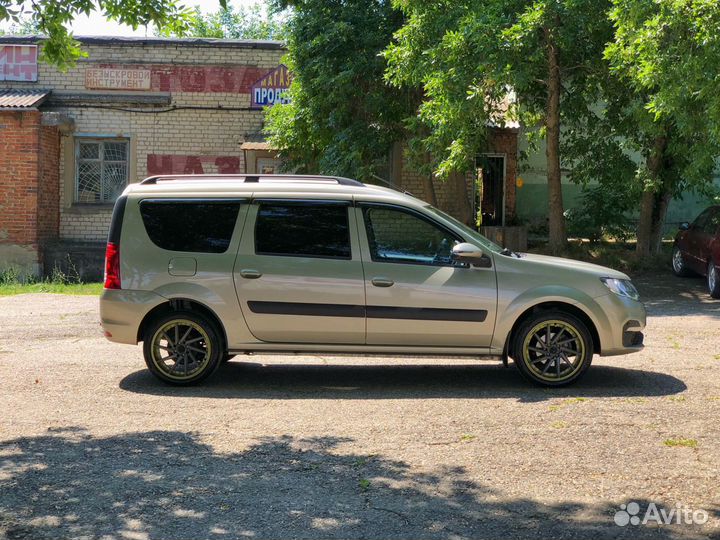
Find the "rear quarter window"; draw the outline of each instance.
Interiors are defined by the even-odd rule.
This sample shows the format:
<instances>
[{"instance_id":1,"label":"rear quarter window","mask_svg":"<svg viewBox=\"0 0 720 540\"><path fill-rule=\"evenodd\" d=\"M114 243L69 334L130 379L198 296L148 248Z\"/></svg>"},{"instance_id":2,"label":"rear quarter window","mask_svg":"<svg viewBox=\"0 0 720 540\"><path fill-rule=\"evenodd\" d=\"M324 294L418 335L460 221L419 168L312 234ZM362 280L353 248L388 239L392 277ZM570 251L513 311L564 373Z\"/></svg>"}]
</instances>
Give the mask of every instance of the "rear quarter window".
<instances>
[{"instance_id":1,"label":"rear quarter window","mask_svg":"<svg viewBox=\"0 0 720 540\"><path fill-rule=\"evenodd\" d=\"M174 251L212 253L224 253L229 248L242 200L186 200L182 199L162 200L155 199L140 201L140 213L148 236L155 245L165 250Z\"/></svg>"}]
</instances>

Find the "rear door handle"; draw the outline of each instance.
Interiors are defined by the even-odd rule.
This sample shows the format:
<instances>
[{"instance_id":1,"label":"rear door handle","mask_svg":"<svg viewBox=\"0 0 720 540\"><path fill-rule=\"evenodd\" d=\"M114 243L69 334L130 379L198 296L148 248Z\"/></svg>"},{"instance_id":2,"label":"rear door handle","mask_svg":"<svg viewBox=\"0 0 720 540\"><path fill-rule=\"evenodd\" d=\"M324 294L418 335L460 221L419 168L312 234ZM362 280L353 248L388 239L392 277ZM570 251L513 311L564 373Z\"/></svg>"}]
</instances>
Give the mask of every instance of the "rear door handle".
<instances>
[{"instance_id":1,"label":"rear door handle","mask_svg":"<svg viewBox=\"0 0 720 540\"><path fill-rule=\"evenodd\" d=\"M240 274L243 278L248 279L256 279L261 277L262 275L263 274L258 271L253 269L241 269Z\"/></svg>"},{"instance_id":2,"label":"rear door handle","mask_svg":"<svg viewBox=\"0 0 720 540\"><path fill-rule=\"evenodd\" d=\"M390 287L394 285L394 281L392 279L381 277L376 277L371 280L371 281L374 286L379 287Z\"/></svg>"}]
</instances>

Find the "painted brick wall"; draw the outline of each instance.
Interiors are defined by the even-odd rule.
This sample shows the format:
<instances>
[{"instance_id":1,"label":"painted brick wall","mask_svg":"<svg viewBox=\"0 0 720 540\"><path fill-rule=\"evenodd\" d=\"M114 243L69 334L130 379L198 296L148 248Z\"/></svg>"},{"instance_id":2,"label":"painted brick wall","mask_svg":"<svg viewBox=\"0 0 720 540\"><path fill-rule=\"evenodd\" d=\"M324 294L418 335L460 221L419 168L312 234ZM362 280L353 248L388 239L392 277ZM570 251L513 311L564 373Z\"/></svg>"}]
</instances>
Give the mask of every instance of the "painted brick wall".
<instances>
[{"instance_id":1,"label":"painted brick wall","mask_svg":"<svg viewBox=\"0 0 720 540\"><path fill-rule=\"evenodd\" d=\"M39 273L42 263L40 249L44 243L57 237L58 206L57 202L58 184L58 128L41 125L41 113L37 111L0 111L0 163L2 167L0 174L0 258L0 269L12 265L33 273Z\"/></svg>"},{"instance_id":2,"label":"painted brick wall","mask_svg":"<svg viewBox=\"0 0 720 540\"><path fill-rule=\"evenodd\" d=\"M38 240L41 245L50 241L57 239L59 231L59 209L58 200L60 177L59 165L60 147L60 137L56 126L41 126L39 130L39 180L38 203Z\"/></svg>"},{"instance_id":3,"label":"painted brick wall","mask_svg":"<svg viewBox=\"0 0 720 540\"><path fill-rule=\"evenodd\" d=\"M133 157L128 181L136 182L152 174L184 172L187 167L198 173L198 163L204 173L220 172L230 167L241 173L245 170L244 157L240 147L247 134L260 132L265 114L261 111L194 110L181 107L210 107L241 108L250 107L250 85L281 62L284 50L201 46L187 47L174 45L140 44L87 45L83 47L89 56L79 61L76 66L63 73L43 63L39 64L38 81L34 83L10 83L6 86L21 88L45 88L57 93L77 92L128 94L127 90L88 90L85 85L86 69L99 67L149 69L152 74L150 91L137 92L146 95L169 93L173 110L168 112L130 112L80 106L55 107L50 109L72 118L75 123L74 133L62 137L58 205L60 237L69 241L105 242L110 220L112 207L73 205L74 189L67 181L68 175L75 175L75 161L67 162L67 151L74 147L76 137L85 134L101 134L127 137L130 141ZM151 109L146 106L123 106L127 109ZM170 163L170 170L156 170Z\"/></svg>"}]
</instances>

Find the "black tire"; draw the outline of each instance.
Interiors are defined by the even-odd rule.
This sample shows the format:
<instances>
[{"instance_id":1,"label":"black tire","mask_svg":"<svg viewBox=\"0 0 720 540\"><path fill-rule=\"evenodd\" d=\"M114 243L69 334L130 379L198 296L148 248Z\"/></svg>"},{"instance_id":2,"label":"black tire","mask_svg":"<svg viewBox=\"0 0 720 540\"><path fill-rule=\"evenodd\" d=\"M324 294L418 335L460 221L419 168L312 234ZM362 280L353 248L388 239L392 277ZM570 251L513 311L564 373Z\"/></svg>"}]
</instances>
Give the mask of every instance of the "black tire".
<instances>
[{"instance_id":1,"label":"black tire","mask_svg":"<svg viewBox=\"0 0 720 540\"><path fill-rule=\"evenodd\" d=\"M706 281L709 293L711 297L716 299L720 299L720 272L712 260L708 262Z\"/></svg>"},{"instance_id":2,"label":"black tire","mask_svg":"<svg viewBox=\"0 0 720 540\"><path fill-rule=\"evenodd\" d=\"M567 386L582 377L590 366L594 352L592 337L586 325L577 317L559 310L547 310L536 313L521 323L512 337L511 346L512 356L516 366L524 377L535 384L551 387ZM549 331L550 347L544 347Z\"/></svg>"},{"instance_id":3,"label":"black tire","mask_svg":"<svg viewBox=\"0 0 720 540\"><path fill-rule=\"evenodd\" d=\"M237 355L226 353L225 352L221 360L221 363L226 363L236 356Z\"/></svg>"},{"instance_id":4,"label":"black tire","mask_svg":"<svg viewBox=\"0 0 720 540\"><path fill-rule=\"evenodd\" d=\"M674 245L672 252L671 266L675 275L679 277L687 277L693 274L691 270L687 268L682 252L678 246Z\"/></svg>"},{"instance_id":5,"label":"black tire","mask_svg":"<svg viewBox=\"0 0 720 540\"><path fill-rule=\"evenodd\" d=\"M207 378L218 368L225 353L221 335L214 323L201 314L190 311L173 311L160 316L147 326L144 336L143 352L148 369L159 379L169 384L183 386L195 384Z\"/></svg>"}]
</instances>

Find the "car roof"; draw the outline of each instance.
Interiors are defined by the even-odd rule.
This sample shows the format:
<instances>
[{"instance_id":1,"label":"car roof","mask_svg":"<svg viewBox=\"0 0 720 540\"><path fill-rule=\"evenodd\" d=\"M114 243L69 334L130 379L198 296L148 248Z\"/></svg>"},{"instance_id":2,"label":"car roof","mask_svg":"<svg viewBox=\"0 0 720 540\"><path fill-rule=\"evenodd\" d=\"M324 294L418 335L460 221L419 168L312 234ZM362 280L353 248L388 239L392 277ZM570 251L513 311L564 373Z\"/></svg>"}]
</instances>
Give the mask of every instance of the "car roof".
<instances>
[{"instance_id":1,"label":"car roof","mask_svg":"<svg viewBox=\"0 0 720 540\"><path fill-rule=\"evenodd\" d=\"M248 174L240 175L205 174L201 175L171 175L151 176L138 183L129 184L124 193L128 195L140 196L203 197L211 196L218 197L261 197L265 196L297 198L310 197L330 198L337 197L360 200L371 200L410 204L414 206L427 204L409 193L371 184L365 184L345 177L316 175L292 175Z\"/></svg>"}]
</instances>

